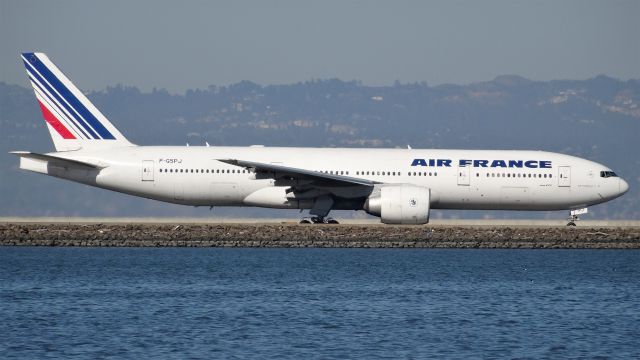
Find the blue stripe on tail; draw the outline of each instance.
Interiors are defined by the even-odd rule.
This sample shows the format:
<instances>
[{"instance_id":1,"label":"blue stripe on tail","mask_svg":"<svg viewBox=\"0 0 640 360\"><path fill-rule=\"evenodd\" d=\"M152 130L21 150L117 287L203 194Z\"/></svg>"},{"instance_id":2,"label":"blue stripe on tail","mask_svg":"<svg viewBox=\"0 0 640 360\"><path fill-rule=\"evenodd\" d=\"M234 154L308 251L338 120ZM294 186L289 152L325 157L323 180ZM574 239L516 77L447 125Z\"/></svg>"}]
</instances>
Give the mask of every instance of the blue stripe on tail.
<instances>
[{"instance_id":1,"label":"blue stripe on tail","mask_svg":"<svg viewBox=\"0 0 640 360\"><path fill-rule=\"evenodd\" d=\"M23 55L29 62L53 87L68 103L85 120L89 123L95 132L85 126L86 130L97 138L95 133L96 131L102 139L116 139L103 125L71 92L37 57L34 53L24 53ZM37 77L38 73L30 72ZM80 121L81 125L85 125L83 121ZM62 103L66 106L63 101Z\"/></svg>"},{"instance_id":2,"label":"blue stripe on tail","mask_svg":"<svg viewBox=\"0 0 640 360\"><path fill-rule=\"evenodd\" d=\"M76 119L73 116L69 117L63 112L49 94L49 93L42 88L42 86L47 86L46 82L41 86L36 82L36 78L31 74L33 73L28 71L28 75L33 84L46 98L48 102L51 106L55 108L57 113L61 113L60 116L70 120L73 126L73 130L78 130L84 137L86 139L92 138L87 134L83 128L85 126L80 126ZM39 79L40 83L43 82Z\"/></svg>"},{"instance_id":3,"label":"blue stripe on tail","mask_svg":"<svg viewBox=\"0 0 640 360\"><path fill-rule=\"evenodd\" d=\"M25 60L25 66L30 77L37 80L44 88L40 90L46 90L45 93L53 97L67 112L72 120L81 126L81 128L89 134L88 138L98 139L98 135L91 128L61 97L36 71L32 70L28 63Z\"/></svg>"}]
</instances>

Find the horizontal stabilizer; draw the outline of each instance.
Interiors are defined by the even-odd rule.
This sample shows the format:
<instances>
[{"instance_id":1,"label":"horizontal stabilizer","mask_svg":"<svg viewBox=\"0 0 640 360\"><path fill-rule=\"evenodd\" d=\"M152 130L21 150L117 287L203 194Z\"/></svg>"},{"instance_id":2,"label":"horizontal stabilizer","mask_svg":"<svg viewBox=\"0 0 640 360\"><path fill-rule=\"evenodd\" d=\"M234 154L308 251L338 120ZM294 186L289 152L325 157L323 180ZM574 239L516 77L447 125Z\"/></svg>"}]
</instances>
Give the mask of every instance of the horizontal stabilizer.
<instances>
[{"instance_id":1,"label":"horizontal stabilizer","mask_svg":"<svg viewBox=\"0 0 640 360\"><path fill-rule=\"evenodd\" d=\"M101 169L107 166L102 166L83 161L74 160L51 155L42 154L24 151L14 151L10 154L14 154L22 158L26 158L44 161L54 164L62 166L69 166L78 168L93 169Z\"/></svg>"}]
</instances>

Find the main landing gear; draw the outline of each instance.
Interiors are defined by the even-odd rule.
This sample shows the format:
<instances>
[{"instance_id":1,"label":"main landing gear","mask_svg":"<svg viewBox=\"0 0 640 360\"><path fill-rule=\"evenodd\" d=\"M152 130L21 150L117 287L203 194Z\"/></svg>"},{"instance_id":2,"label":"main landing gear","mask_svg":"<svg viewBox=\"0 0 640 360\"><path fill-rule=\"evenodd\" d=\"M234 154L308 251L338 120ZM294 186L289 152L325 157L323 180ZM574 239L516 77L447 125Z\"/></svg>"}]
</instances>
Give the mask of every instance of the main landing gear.
<instances>
[{"instance_id":1,"label":"main landing gear","mask_svg":"<svg viewBox=\"0 0 640 360\"><path fill-rule=\"evenodd\" d=\"M589 211L588 210L587 208L583 208L581 209L571 210L570 212L570 216L568 220L568 222L566 226L576 226L576 221L580 220L578 216L579 215L585 214Z\"/></svg>"},{"instance_id":2,"label":"main landing gear","mask_svg":"<svg viewBox=\"0 0 640 360\"><path fill-rule=\"evenodd\" d=\"M306 217L300 220L300 224L338 224L340 223L336 220L330 217L327 217L315 216L313 217Z\"/></svg>"},{"instance_id":3,"label":"main landing gear","mask_svg":"<svg viewBox=\"0 0 640 360\"><path fill-rule=\"evenodd\" d=\"M324 195L319 197L315 199L314 204L309 213L309 214L313 216L303 218L300 222L300 224L338 224L338 221L330 217L327 217L331 209L334 202L332 198L328 195Z\"/></svg>"}]
</instances>

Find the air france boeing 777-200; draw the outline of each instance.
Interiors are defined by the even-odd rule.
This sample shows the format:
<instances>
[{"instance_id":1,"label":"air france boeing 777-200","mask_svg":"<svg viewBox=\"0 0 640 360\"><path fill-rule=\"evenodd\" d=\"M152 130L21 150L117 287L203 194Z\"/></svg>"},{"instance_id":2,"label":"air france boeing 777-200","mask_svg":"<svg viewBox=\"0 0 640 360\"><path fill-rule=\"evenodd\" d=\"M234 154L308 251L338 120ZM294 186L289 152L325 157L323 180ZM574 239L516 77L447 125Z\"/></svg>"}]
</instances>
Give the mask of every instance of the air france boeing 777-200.
<instances>
[{"instance_id":1,"label":"air france boeing 777-200","mask_svg":"<svg viewBox=\"0 0 640 360\"><path fill-rule=\"evenodd\" d=\"M389 224L426 224L431 209L526 210L571 210L570 224L590 206L617 198L628 190L627 183L606 166L584 159L552 152L532 151L405 149L248 147L188 146L138 146L128 141L60 70L42 53L23 53L22 57L30 81L57 151L45 154L19 151L12 152L20 157L20 168L110 190L161 201L192 206L248 206L287 209L309 209L312 217L304 218L302 222L324 223L336 221L327 216L332 209L363 210Z\"/></svg>"}]
</instances>

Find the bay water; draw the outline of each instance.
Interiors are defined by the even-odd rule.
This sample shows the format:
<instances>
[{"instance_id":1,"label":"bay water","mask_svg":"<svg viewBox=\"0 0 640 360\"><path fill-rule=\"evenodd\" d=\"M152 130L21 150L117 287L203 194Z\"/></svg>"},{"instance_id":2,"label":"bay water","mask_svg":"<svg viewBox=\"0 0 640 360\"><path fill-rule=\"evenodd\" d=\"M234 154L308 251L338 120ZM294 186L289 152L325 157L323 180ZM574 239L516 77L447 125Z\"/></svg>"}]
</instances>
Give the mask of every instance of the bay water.
<instances>
[{"instance_id":1,"label":"bay water","mask_svg":"<svg viewBox=\"0 0 640 360\"><path fill-rule=\"evenodd\" d=\"M467 358L585 358L640 359L640 251L626 250L317 249L62 248L0 247L0 357L5 359L132 358L255 358L259 359L354 358L378 359Z\"/></svg>"}]
</instances>

